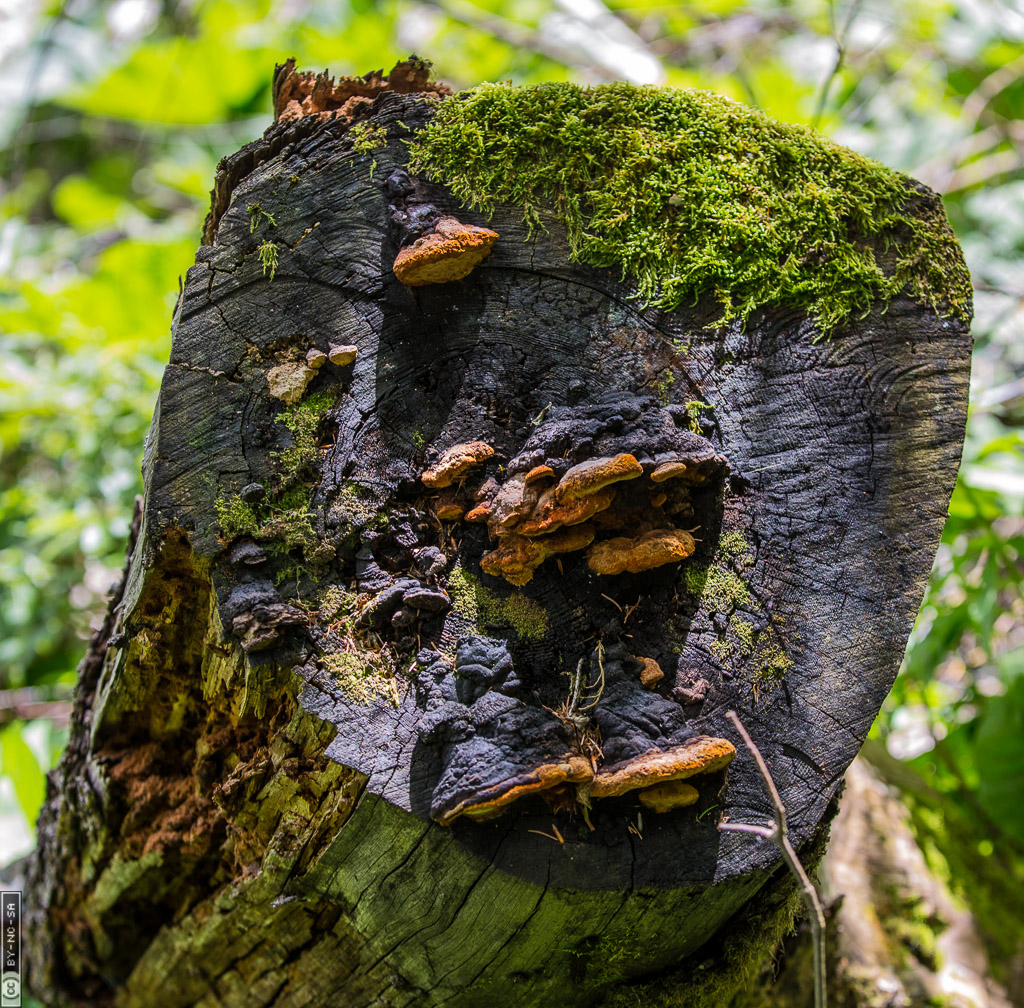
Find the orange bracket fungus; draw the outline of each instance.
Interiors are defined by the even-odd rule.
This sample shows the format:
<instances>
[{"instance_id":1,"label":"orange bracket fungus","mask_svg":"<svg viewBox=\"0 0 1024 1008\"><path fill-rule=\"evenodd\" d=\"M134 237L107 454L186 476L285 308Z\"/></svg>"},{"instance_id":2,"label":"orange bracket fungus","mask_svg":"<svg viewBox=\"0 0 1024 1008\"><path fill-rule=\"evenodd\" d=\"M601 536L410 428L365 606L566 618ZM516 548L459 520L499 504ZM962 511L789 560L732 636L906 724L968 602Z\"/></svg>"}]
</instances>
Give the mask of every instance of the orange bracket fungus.
<instances>
[{"instance_id":1,"label":"orange bracket fungus","mask_svg":"<svg viewBox=\"0 0 1024 1008\"><path fill-rule=\"evenodd\" d=\"M465 278L490 252L499 235L490 229L464 224L451 216L438 219L432 232L417 239L398 253L393 266L393 271L400 282L407 286L418 286L455 281Z\"/></svg>"},{"instance_id":2,"label":"orange bracket fungus","mask_svg":"<svg viewBox=\"0 0 1024 1008\"><path fill-rule=\"evenodd\" d=\"M696 803L699 797L699 791L686 781L675 780L645 788L639 794L640 803L658 813L663 813L676 808L685 807Z\"/></svg>"},{"instance_id":3,"label":"orange bracket fungus","mask_svg":"<svg viewBox=\"0 0 1024 1008\"><path fill-rule=\"evenodd\" d=\"M445 451L437 462L423 473L421 479L424 485L435 489L446 488L474 467L485 461L494 454L493 448L481 441L454 445Z\"/></svg>"},{"instance_id":4,"label":"orange bracket fungus","mask_svg":"<svg viewBox=\"0 0 1024 1008\"><path fill-rule=\"evenodd\" d=\"M591 798L604 798L622 795L630 791L715 771L725 768L735 756L735 747L727 739L704 736L698 736L681 745L662 752L650 752L638 758L602 771L594 777L590 790Z\"/></svg>"},{"instance_id":5,"label":"orange bracket fungus","mask_svg":"<svg viewBox=\"0 0 1024 1008\"><path fill-rule=\"evenodd\" d=\"M632 479L642 475L643 468L632 454L623 453L611 458L600 458L590 459L570 468L561 479L555 489L556 498L561 501L568 501L594 493L615 482Z\"/></svg>"},{"instance_id":6,"label":"orange bracket fungus","mask_svg":"<svg viewBox=\"0 0 1024 1008\"><path fill-rule=\"evenodd\" d=\"M488 788L475 795L465 799L455 806L437 814L436 819L443 826L449 825L461 815L479 821L496 817L508 806L522 797L555 788L568 783L580 783L588 781L595 777L590 761L578 756L568 756L563 762L544 764Z\"/></svg>"},{"instance_id":7,"label":"orange bracket fungus","mask_svg":"<svg viewBox=\"0 0 1024 1008\"><path fill-rule=\"evenodd\" d=\"M518 534L533 537L553 532L564 526L578 525L611 506L615 495L614 490L604 490L573 500L561 502L557 499L556 490L552 488L544 492L539 499L530 517L515 529Z\"/></svg>"},{"instance_id":8,"label":"orange bracket fungus","mask_svg":"<svg viewBox=\"0 0 1024 1008\"><path fill-rule=\"evenodd\" d=\"M587 562L592 571L600 575L615 575L625 572L636 573L683 560L694 552L696 545L694 538L687 531L676 529L656 529L642 534L634 538L619 537L597 543L588 551Z\"/></svg>"},{"instance_id":9,"label":"orange bracket fungus","mask_svg":"<svg viewBox=\"0 0 1024 1008\"><path fill-rule=\"evenodd\" d=\"M652 472L650 476L652 482L663 482L666 480L684 476L687 471L687 466L685 462L679 461L670 461L657 466Z\"/></svg>"},{"instance_id":10,"label":"orange bracket fungus","mask_svg":"<svg viewBox=\"0 0 1024 1008\"><path fill-rule=\"evenodd\" d=\"M564 528L545 537L530 538L518 535L503 536L499 547L482 557L480 563L481 569L490 574L502 577L515 586L525 585L532 579L535 568L551 555L572 552L586 548L593 540L595 532L592 526L578 525Z\"/></svg>"},{"instance_id":11,"label":"orange bracket fungus","mask_svg":"<svg viewBox=\"0 0 1024 1008\"><path fill-rule=\"evenodd\" d=\"M640 675L641 684L648 689L654 689L664 678L664 673L659 664L654 658L644 657L639 659L643 666Z\"/></svg>"}]
</instances>

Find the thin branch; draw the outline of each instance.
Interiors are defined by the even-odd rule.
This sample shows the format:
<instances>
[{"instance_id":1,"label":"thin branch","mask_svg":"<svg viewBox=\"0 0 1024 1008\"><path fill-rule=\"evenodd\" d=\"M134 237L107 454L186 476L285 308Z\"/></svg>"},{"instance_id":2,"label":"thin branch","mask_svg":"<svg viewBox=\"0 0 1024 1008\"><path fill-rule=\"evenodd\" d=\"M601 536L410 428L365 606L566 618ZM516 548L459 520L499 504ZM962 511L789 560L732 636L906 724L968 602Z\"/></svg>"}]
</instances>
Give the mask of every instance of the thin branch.
<instances>
[{"instance_id":1,"label":"thin branch","mask_svg":"<svg viewBox=\"0 0 1024 1008\"><path fill-rule=\"evenodd\" d=\"M785 808L780 795L763 757L735 712L731 710L726 713L740 736L745 746L753 757L771 798L775 812L774 823L766 826L753 824L723 822L718 825L719 830L753 834L769 840L779 848L787 865L797 880L809 915L814 953L815 986L814 997L815 1008L826 1008L825 941L825 919L820 900L814 887L788 837Z\"/></svg>"},{"instance_id":2,"label":"thin branch","mask_svg":"<svg viewBox=\"0 0 1024 1008\"><path fill-rule=\"evenodd\" d=\"M829 15L830 29L836 45L836 58L831 71L822 84L811 123L814 128L818 128L825 109L832 85L841 72L845 64L847 48L847 36L852 25L860 10L862 0L856 0L851 4L846 18L840 30L836 31L835 6L835 0L830 0L829 7Z\"/></svg>"}]
</instances>

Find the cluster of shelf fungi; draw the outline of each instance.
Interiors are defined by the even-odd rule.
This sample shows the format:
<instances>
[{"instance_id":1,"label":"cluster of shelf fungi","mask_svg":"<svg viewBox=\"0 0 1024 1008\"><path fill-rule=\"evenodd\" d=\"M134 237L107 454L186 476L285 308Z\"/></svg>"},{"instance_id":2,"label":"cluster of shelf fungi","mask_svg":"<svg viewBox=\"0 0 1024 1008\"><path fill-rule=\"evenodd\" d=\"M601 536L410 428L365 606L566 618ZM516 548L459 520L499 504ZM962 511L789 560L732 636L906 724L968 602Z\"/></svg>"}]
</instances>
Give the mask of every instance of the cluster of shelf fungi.
<instances>
[{"instance_id":1,"label":"cluster of shelf fungi","mask_svg":"<svg viewBox=\"0 0 1024 1008\"><path fill-rule=\"evenodd\" d=\"M680 428L675 417L651 398L634 398L599 406L558 409L542 422L517 455L501 467L501 481L481 471L494 460L494 448L482 441L453 445L422 475L422 483L437 491L433 511L444 520L485 526L492 548L479 557L480 570L519 588L531 582L537 569L546 563L563 576L570 557L590 572L593 591L600 593L605 579L675 566L694 553L699 525L678 526L696 520L692 492L701 488L710 505L721 492L729 466L704 437ZM579 808L587 819L591 800L638 791L641 805L658 813L695 803L699 792L686 778L723 769L736 753L728 739L696 735L681 744L658 748L664 737L643 739L641 725L649 722L655 706L678 703L653 692L665 676L655 658L630 652L625 640L598 627L592 653L579 659L561 704L526 707L520 699L526 691L505 642L472 636L459 640L453 681L444 661L432 663L418 680L428 699L424 720L424 736L447 747L444 773L435 789L431 814L445 826L461 815L477 820L491 818L521 797L541 793L555 810ZM507 748L520 752L527 747L549 757L502 780L486 781L479 767L508 765ZM502 745L503 721L512 721L511 737Z\"/></svg>"},{"instance_id":2,"label":"cluster of shelf fungi","mask_svg":"<svg viewBox=\"0 0 1024 1008\"><path fill-rule=\"evenodd\" d=\"M591 801L636 792L642 807L659 813L694 804L699 795L690 778L723 770L736 753L731 741L689 730L686 715L704 698L683 686L668 690L656 650L666 653L665 615L678 607L679 565L694 553L703 525L716 529L730 466L706 438L694 432L694 419L684 406L661 404L656 397L613 393L603 402L545 408L518 449L501 451L480 438L428 450L429 463L406 501L379 502L387 524L364 522L349 588L358 595L356 624L384 646L377 651L396 668L390 696L348 704L356 732L363 704L396 705L411 685L397 669L411 652L418 741L440 755L429 815L444 826L461 816L478 821L496 817L522 797L541 795L550 809L589 817ZM494 578L518 590L541 579L540 596L549 600L556 579L576 614L556 629L558 641L545 655L519 633L490 637L454 609L449 583L456 561L462 576ZM418 286L462 279L490 252L498 234L435 215L397 256L394 273L406 286ZM634 606L609 613L606 602L620 574L651 576ZM314 660L300 672L323 683L326 677ZM236 626L251 634L248 615L229 610ZM281 384L273 369L267 383L279 399ZM593 616L581 634L579 613ZM327 648L330 634L312 627Z\"/></svg>"}]
</instances>

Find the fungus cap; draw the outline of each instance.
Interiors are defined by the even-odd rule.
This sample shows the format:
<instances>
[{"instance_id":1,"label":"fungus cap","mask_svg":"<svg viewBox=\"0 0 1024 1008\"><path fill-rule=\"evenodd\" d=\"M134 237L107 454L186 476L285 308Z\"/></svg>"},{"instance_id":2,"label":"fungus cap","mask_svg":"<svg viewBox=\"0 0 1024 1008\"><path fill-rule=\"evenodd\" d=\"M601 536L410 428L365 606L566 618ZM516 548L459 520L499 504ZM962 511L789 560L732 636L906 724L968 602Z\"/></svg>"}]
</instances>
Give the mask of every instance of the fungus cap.
<instances>
[{"instance_id":1,"label":"fungus cap","mask_svg":"<svg viewBox=\"0 0 1024 1008\"><path fill-rule=\"evenodd\" d=\"M531 538L515 534L503 536L499 547L481 557L480 564L482 570L489 574L502 577L511 584L521 587L532 579L534 570L552 554L583 550L593 541L594 529L588 525L578 525L564 528L548 536Z\"/></svg>"},{"instance_id":2,"label":"fungus cap","mask_svg":"<svg viewBox=\"0 0 1024 1008\"><path fill-rule=\"evenodd\" d=\"M699 797L699 793L695 787L685 781L675 780L651 786L642 790L639 795L639 802L659 814L677 808L695 804Z\"/></svg>"},{"instance_id":3,"label":"fungus cap","mask_svg":"<svg viewBox=\"0 0 1024 1008\"><path fill-rule=\"evenodd\" d=\"M647 657L640 657L638 660L643 664L643 668L640 673L640 679L641 683L645 688L652 689L664 678L664 673L659 664L655 659Z\"/></svg>"},{"instance_id":4,"label":"fungus cap","mask_svg":"<svg viewBox=\"0 0 1024 1008\"><path fill-rule=\"evenodd\" d=\"M635 478L643 474L642 466L632 454L624 453L613 457L605 457L590 459L571 467L563 476L554 490L559 501L568 501L597 492L612 483Z\"/></svg>"},{"instance_id":5,"label":"fungus cap","mask_svg":"<svg viewBox=\"0 0 1024 1008\"><path fill-rule=\"evenodd\" d=\"M540 765L525 773L517 775L486 789L448 809L435 814L434 818L443 826L449 825L462 814L476 820L485 820L499 815L509 805L524 796L543 791L568 783L579 783L593 779L593 771L590 761L578 756L567 756L563 762Z\"/></svg>"},{"instance_id":6,"label":"fungus cap","mask_svg":"<svg viewBox=\"0 0 1024 1008\"><path fill-rule=\"evenodd\" d=\"M418 286L464 279L489 253L499 234L489 229L463 224L454 217L443 217L437 223L433 232L422 237L400 251L394 262L393 271L400 282L407 286Z\"/></svg>"},{"instance_id":7,"label":"fungus cap","mask_svg":"<svg viewBox=\"0 0 1024 1008\"><path fill-rule=\"evenodd\" d=\"M625 764L603 771L595 776L589 794L594 798L614 797L630 791L690 777L696 774L714 772L727 766L736 754L735 746L726 739L698 735L684 744L662 752L649 752Z\"/></svg>"},{"instance_id":8,"label":"fungus cap","mask_svg":"<svg viewBox=\"0 0 1024 1008\"><path fill-rule=\"evenodd\" d=\"M663 482L669 479L682 476L686 474L688 468L686 463L682 461L668 461L657 466L651 473L650 479L654 482Z\"/></svg>"},{"instance_id":9,"label":"fungus cap","mask_svg":"<svg viewBox=\"0 0 1024 1008\"><path fill-rule=\"evenodd\" d=\"M564 502L558 502L554 488L550 488L542 494L529 518L516 528L517 533L531 537L553 532L564 526L572 526L586 521L600 511L607 509L612 504L615 494L614 489L606 489L587 496Z\"/></svg>"},{"instance_id":10,"label":"fungus cap","mask_svg":"<svg viewBox=\"0 0 1024 1008\"><path fill-rule=\"evenodd\" d=\"M501 486L490 501L490 523L492 535L504 534L503 530L509 530L532 511L537 501L539 492L537 486L527 486L522 477L512 477Z\"/></svg>"},{"instance_id":11,"label":"fungus cap","mask_svg":"<svg viewBox=\"0 0 1024 1008\"><path fill-rule=\"evenodd\" d=\"M338 366L345 366L354 362L358 354L358 347L354 345L331 345L329 349L328 358L330 362Z\"/></svg>"},{"instance_id":12,"label":"fungus cap","mask_svg":"<svg viewBox=\"0 0 1024 1008\"><path fill-rule=\"evenodd\" d=\"M553 478L555 474L553 469L549 466L545 465L538 465L528 471L524 478L524 483L529 484L547 478Z\"/></svg>"},{"instance_id":13,"label":"fungus cap","mask_svg":"<svg viewBox=\"0 0 1024 1008\"><path fill-rule=\"evenodd\" d=\"M455 445L445 451L434 465L424 471L420 479L426 486L437 489L448 487L456 480L472 468L494 455L494 449L481 440Z\"/></svg>"},{"instance_id":14,"label":"fungus cap","mask_svg":"<svg viewBox=\"0 0 1024 1008\"><path fill-rule=\"evenodd\" d=\"M637 573L670 563L679 562L692 554L696 547L695 540L687 531L676 529L656 529L633 538L618 537L597 543L588 551L587 560L591 570L600 575L617 575L625 572Z\"/></svg>"}]
</instances>

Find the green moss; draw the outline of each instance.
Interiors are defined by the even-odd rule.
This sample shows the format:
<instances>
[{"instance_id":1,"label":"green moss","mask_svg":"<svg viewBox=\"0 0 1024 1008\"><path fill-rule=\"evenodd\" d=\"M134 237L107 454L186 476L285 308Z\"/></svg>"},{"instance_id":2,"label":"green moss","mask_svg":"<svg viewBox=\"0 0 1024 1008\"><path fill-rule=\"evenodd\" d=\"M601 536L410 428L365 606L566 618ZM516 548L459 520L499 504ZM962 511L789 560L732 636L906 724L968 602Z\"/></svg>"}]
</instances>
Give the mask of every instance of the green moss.
<instances>
[{"instance_id":1,"label":"green moss","mask_svg":"<svg viewBox=\"0 0 1024 1008\"><path fill-rule=\"evenodd\" d=\"M719 538L718 551L721 556L730 559L752 556L753 549L741 533L733 531L724 534Z\"/></svg>"},{"instance_id":2,"label":"green moss","mask_svg":"<svg viewBox=\"0 0 1024 1008\"><path fill-rule=\"evenodd\" d=\"M277 540L288 550L298 547L305 549L311 547L318 541L312 526L309 505L309 489L300 487L283 495L279 506L274 508L269 519L260 526L259 538L266 540Z\"/></svg>"},{"instance_id":3,"label":"green moss","mask_svg":"<svg viewBox=\"0 0 1024 1008\"><path fill-rule=\"evenodd\" d=\"M908 887L891 882L881 888L876 905L883 932L899 947L894 951L898 958L901 954L904 960L909 957L924 965L933 972L938 972L942 965L937 938L948 926L948 922L931 910L922 894L910 891Z\"/></svg>"},{"instance_id":4,"label":"green moss","mask_svg":"<svg viewBox=\"0 0 1024 1008\"><path fill-rule=\"evenodd\" d=\"M284 424L293 436L292 446L271 454L271 458L283 483L289 483L317 459L317 435L324 417L333 403L333 397L329 393L323 392L307 396L301 401L284 409L275 420Z\"/></svg>"},{"instance_id":5,"label":"green moss","mask_svg":"<svg viewBox=\"0 0 1024 1008\"><path fill-rule=\"evenodd\" d=\"M257 203L249 205L248 210L250 221L250 233L253 233L261 221L265 219L271 227L276 227L276 221L273 215L263 209L261 203Z\"/></svg>"},{"instance_id":6,"label":"green moss","mask_svg":"<svg viewBox=\"0 0 1024 1008\"><path fill-rule=\"evenodd\" d=\"M763 688L781 682L793 666L793 662L778 644L771 629L767 628L757 634L752 643L753 651L745 661L750 670L755 686Z\"/></svg>"},{"instance_id":7,"label":"green moss","mask_svg":"<svg viewBox=\"0 0 1024 1008\"><path fill-rule=\"evenodd\" d=\"M320 617L325 620L346 620L355 614L357 603L356 595L350 591L337 585L332 585L324 591L320 597L318 612Z\"/></svg>"},{"instance_id":8,"label":"green moss","mask_svg":"<svg viewBox=\"0 0 1024 1008\"><path fill-rule=\"evenodd\" d=\"M701 420L703 413L713 411L713 405L696 400L690 400L685 405L688 415L689 421L688 423L690 431L697 434L701 434Z\"/></svg>"},{"instance_id":9,"label":"green moss","mask_svg":"<svg viewBox=\"0 0 1024 1008\"><path fill-rule=\"evenodd\" d=\"M214 505L218 524L224 536L230 539L243 535L255 535L259 528L259 522L252 505L242 500L237 495L230 497L218 497Z\"/></svg>"},{"instance_id":10,"label":"green moss","mask_svg":"<svg viewBox=\"0 0 1024 1008\"><path fill-rule=\"evenodd\" d=\"M706 566L689 566L684 569L684 582L688 592L700 599L701 605L710 613L729 613L739 606L748 604L751 598L748 586L735 572L720 564L711 564Z\"/></svg>"},{"instance_id":11,"label":"green moss","mask_svg":"<svg viewBox=\"0 0 1024 1008\"><path fill-rule=\"evenodd\" d=\"M279 484L274 494L257 505L248 504L235 497L218 499L214 506L222 535L229 539L245 534L265 543L277 543L282 551L301 548L306 559L311 561L309 554L319 543L312 525L310 504L312 488L307 482L297 482L305 469L316 456L315 436L323 404L308 401L289 408L279 419L286 423L294 434L293 446L271 456L279 465Z\"/></svg>"},{"instance_id":12,"label":"green moss","mask_svg":"<svg viewBox=\"0 0 1024 1008\"><path fill-rule=\"evenodd\" d=\"M390 657L386 653L367 649L361 650L329 652L320 656L320 661L333 684L358 703L368 703L375 699L387 698L397 705L399 698Z\"/></svg>"},{"instance_id":13,"label":"green moss","mask_svg":"<svg viewBox=\"0 0 1024 1008\"><path fill-rule=\"evenodd\" d=\"M385 146L387 139L387 132L385 127L363 122L351 127L348 134L352 141L353 150L362 154L366 154Z\"/></svg>"},{"instance_id":14,"label":"green moss","mask_svg":"<svg viewBox=\"0 0 1024 1008\"><path fill-rule=\"evenodd\" d=\"M542 638L549 630L548 614L536 603L520 592L514 592L506 597L498 597L460 566L455 566L449 577L448 589L456 612L475 627L492 625L512 628L523 639L532 640Z\"/></svg>"},{"instance_id":15,"label":"green moss","mask_svg":"<svg viewBox=\"0 0 1024 1008\"><path fill-rule=\"evenodd\" d=\"M381 511L381 504L368 490L356 483L349 482L340 486L336 492L334 506L339 518L350 524L357 522L362 523L375 520L376 524L387 524L387 515Z\"/></svg>"},{"instance_id":16,"label":"green moss","mask_svg":"<svg viewBox=\"0 0 1024 1008\"><path fill-rule=\"evenodd\" d=\"M708 645L712 655L725 666L747 675L756 695L760 690L782 681L793 666L793 662L779 644L770 624L758 629L752 618L738 610L753 606L753 599L747 584L737 572L753 564L753 549L740 532L727 532L719 539L718 552L720 561L704 566L692 566L684 569L683 580L687 591L700 600L700 605L711 615L728 616L725 631Z\"/></svg>"},{"instance_id":17,"label":"green moss","mask_svg":"<svg viewBox=\"0 0 1024 1008\"><path fill-rule=\"evenodd\" d=\"M573 259L617 269L636 282L640 299L669 310L709 294L723 306L719 323L769 305L797 306L812 314L823 333L903 290L920 300L964 319L970 303L969 279L961 251L940 210L912 216L903 209L911 193L909 178L825 139L805 127L775 122L760 112L709 92L616 84L586 88L564 82L521 87L489 83L440 101L433 119L417 135L411 149L411 168L448 185L465 204L488 213L501 201L518 205L531 226L541 223L540 207L552 207L566 227ZM883 271L869 245L873 241L895 250L894 265Z\"/></svg>"},{"instance_id":18,"label":"green moss","mask_svg":"<svg viewBox=\"0 0 1024 1008\"><path fill-rule=\"evenodd\" d=\"M675 374L669 369L665 369L654 384L654 389L659 400L664 406L670 402L671 390L675 382Z\"/></svg>"},{"instance_id":19,"label":"green moss","mask_svg":"<svg viewBox=\"0 0 1024 1008\"><path fill-rule=\"evenodd\" d=\"M480 600L482 622L486 624L506 625L512 627L522 639L538 639L544 636L550 627L547 613L538 605L520 592L514 592L505 599L490 595L485 589Z\"/></svg>"},{"instance_id":20,"label":"green moss","mask_svg":"<svg viewBox=\"0 0 1024 1008\"><path fill-rule=\"evenodd\" d=\"M257 250L258 257L263 267L264 276L269 272L271 281L273 280L277 269L279 256L278 249L275 243L269 240L262 243Z\"/></svg>"}]
</instances>

